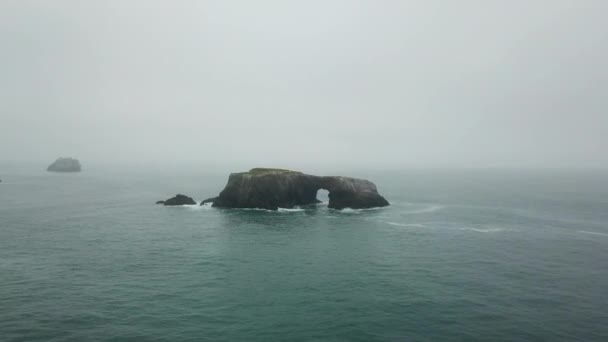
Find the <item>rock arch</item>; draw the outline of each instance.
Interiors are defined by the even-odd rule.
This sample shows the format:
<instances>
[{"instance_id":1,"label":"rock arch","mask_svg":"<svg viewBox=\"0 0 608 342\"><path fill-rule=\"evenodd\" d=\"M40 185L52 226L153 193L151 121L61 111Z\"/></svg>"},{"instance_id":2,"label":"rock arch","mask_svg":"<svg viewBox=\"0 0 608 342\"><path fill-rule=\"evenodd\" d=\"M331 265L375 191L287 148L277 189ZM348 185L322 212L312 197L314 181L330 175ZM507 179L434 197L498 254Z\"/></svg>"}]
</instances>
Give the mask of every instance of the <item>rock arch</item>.
<instances>
[{"instance_id":1,"label":"rock arch","mask_svg":"<svg viewBox=\"0 0 608 342\"><path fill-rule=\"evenodd\" d=\"M213 199L213 207L240 208L259 208L275 210L280 207L289 208L296 206L318 203L317 196L318 189L326 189L329 193L329 200L328 207L336 209L351 208L355 209L389 206L388 201L378 193L375 185L367 180L336 176L316 176L294 171L279 169L255 168L248 172L234 173L230 175L227 185L219 196Z\"/></svg>"}]
</instances>

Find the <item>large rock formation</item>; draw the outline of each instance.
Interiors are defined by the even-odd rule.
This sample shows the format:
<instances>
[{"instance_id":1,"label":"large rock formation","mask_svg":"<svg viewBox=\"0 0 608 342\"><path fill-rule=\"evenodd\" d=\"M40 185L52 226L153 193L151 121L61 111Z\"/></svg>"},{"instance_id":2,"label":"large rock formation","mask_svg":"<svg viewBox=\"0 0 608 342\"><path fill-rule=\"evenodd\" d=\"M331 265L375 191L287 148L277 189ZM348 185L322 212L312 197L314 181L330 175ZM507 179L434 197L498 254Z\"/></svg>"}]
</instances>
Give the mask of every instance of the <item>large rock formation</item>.
<instances>
[{"instance_id":1,"label":"large rock formation","mask_svg":"<svg viewBox=\"0 0 608 342\"><path fill-rule=\"evenodd\" d=\"M76 159L70 158L59 158L47 168L47 171L54 172L81 172L81 166L80 162Z\"/></svg>"},{"instance_id":2,"label":"large rock formation","mask_svg":"<svg viewBox=\"0 0 608 342\"><path fill-rule=\"evenodd\" d=\"M350 208L356 209L389 206L388 201L378 193L375 185L371 182L366 180L344 177L328 177L309 175L295 171L276 169L255 168L248 172L234 173L230 175L227 185L217 198L213 199L213 207L240 208L260 208L274 210L280 208L291 208L298 206L319 203L316 197L318 189L325 189L329 191L329 208L339 209Z\"/></svg>"},{"instance_id":3,"label":"large rock formation","mask_svg":"<svg viewBox=\"0 0 608 342\"><path fill-rule=\"evenodd\" d=\"M162 201L157 201L156 204L162 204L166 206L172 206L189 205L193 205L197 204L192 198L185 195L179 194L176 195L176 196L166 200Z\"/></svg>"}]
</instances>

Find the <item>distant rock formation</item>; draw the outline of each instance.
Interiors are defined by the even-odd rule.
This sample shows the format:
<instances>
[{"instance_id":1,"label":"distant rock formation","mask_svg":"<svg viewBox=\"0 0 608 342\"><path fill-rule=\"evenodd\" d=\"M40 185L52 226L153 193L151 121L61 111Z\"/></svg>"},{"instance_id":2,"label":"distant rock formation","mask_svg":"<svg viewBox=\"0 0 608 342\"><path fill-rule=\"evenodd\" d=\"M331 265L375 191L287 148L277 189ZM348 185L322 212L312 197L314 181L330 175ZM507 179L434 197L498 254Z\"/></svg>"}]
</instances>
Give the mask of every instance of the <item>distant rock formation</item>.
<instances>
[{"instance_id":1,"label":"distant rock formation","mask_svg":"<svg viewBox=\"0 0 608 342\"><path fill-rule=\"evenodd\" d=\"M287 208L318 203L316 196L319 189L325 189L329 191L329 208L338 209L350 208L357 209L389 206L388 201L378 193L375 185L367 180L335 176L328 177L309 175L300 172L280 169L254 168L248 172L234 173L229 176L228 183L218 197L206 200L206 202L213 202L213 207L236 208L258 208L276 210L280 207Z\"/></svg>"},{"instance_id":2,"label":"distant rock formation","mask_svg":"<svg viewBox=\"0 0 608 342\"><path fill-rule=\"evenodd\" d=\"M166 206L172 206L189 205L193 205L197 204L192 198L185 195L179 194L178 193L175 197L168 199L164 201L157 201L156 204L162 204Z\"/></svg>"},{"instance_id":3,"label":"distant rock formation","mask_svg":"<svg viewBox=\"0 0 608 342\"><path fill-rule=\"evenodd\" d=\"M81 172L81 166L80 162L76 159L72 158L59 158L47 168L47 171L52 172Z\"/></svg>"}]
</instances>

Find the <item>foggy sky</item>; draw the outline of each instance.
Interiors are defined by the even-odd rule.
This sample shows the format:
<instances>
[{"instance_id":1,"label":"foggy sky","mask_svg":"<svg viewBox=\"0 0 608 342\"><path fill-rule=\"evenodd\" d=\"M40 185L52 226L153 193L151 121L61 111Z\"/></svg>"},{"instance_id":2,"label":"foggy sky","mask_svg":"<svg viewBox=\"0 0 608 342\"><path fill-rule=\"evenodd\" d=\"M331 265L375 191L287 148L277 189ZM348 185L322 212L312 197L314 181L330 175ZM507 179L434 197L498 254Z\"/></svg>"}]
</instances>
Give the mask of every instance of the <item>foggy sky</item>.
<instances>
[{"instance_id":1,"label":"foggy sky","mask_svg":"<svg viewBox=\"0 0 608 342\"><path fill-rule=\"evenodd\" d=\"M608 45L607 2L602 0L470 1L419 0L409 1L350 0L264 1L133 1L1 0L0 5L0 160L53 160L59 156L74 156L84 161L151 161L219 163L247 163L253 166L288 166L298 164L343 164L406 167L608 167Z\"/></svg>"}]
</instances>

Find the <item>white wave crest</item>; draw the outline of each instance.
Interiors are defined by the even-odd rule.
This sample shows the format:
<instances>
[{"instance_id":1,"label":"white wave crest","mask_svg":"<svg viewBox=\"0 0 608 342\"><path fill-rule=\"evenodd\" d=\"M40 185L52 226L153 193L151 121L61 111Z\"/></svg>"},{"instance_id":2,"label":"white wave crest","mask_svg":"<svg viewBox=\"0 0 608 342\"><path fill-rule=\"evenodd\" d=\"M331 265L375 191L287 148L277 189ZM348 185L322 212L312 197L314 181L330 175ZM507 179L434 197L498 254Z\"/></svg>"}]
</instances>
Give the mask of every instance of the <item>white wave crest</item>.
<instances>
[{"instance_id":1,"label":"white wave crest","mask_svg":"<svg viewBox=\"0 0 608 342\"><path fill-rule=\"evenodd\" d=\"M203 206L200 206L199 202L198 204L186 205L181 206L190 210L196 210L207 209Z\"/></svg>"},{"instance_id":2,"label":"white wave crest","mask_svg":"<svg viewBox=\"0 0 608 342\"><path fill-rule=\"evenodd\" d=\"M235 208L236 210L249 211L256 211L271 212L273 213L277 211L268 209L260 208Z\"/></svg>"},{"instance_id":3,"label":"white wave crest","mask_svg":"<svg viewBox=\"0 0 608 342\"><path fill-rule=\"evenodd\" d=\"M295 207L297 208L278 208L278 212L301 212L305 211L305 209Z\"/></svg>"},{"instance_id":4,"label":"white wave crest","mask_svg":"<svg viewBox=\"0 0 608 342\"><path fill-rule=\"evenodd\" d=\"M356 209L350 208L336 209L330 208L331 210L342 213L351 214L359 214L364 212L373 211L383 210L385 208L383 207L373 207L375 208L370 208Z\"/></svg>"}]
</instances>

